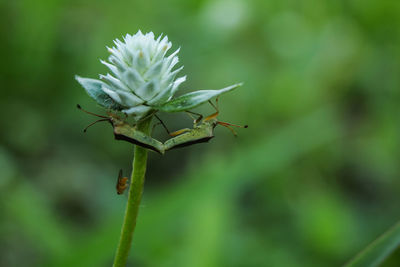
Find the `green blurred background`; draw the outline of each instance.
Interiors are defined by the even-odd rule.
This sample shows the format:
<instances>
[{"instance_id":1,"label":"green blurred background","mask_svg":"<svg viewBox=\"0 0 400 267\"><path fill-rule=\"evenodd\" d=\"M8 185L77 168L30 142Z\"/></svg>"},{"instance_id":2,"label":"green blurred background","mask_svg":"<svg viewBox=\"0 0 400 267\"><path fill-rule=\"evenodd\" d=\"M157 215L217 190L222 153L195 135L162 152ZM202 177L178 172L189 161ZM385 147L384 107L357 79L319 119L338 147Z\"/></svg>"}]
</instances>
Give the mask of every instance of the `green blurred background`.
<instances>
[{"instance_id":1,"label":"green blurred background","mask_svg":"<svg viewBox=\"0 0 400 267\"><path fill-rule=\"evenodd\" d=\"M131 266L340 266L400 218L400 118L400 2L396 0L378 1L374 0L326 1L239 0L105 1L18 0L0 2L1 63L0 164L0 266L111 266L119 235L127 196L117 196L114 188L119 168L130 174L133 145L113 139L111 126L106 123L94 126L84 135L82 129L95 119L77 110L76 103L99 114L103 112L86 94L74 79L75 73L90 78L107 71L98 61L107 57L105 46L112 46L112 40L128 33L155 31L155 35L167 34L175 49L181 46L180 61L189 80L182 85L181 93L196 89L216 89L238 82L245 82L244 86L220 98L221 120L250 126L239 130L237 139L224 127L216 128L216 137L209 143L172 151L163 156L150 154L144 195L130 259ZM171 130L191 126L190 118L180 114L160 114ZM400 266L400 251L396 251L383 266ZM196 110L206 115L214 111L208 104ZM162 129L157 128L155 135L159 139L167 138Z\"/></svg>"}]
</instances>

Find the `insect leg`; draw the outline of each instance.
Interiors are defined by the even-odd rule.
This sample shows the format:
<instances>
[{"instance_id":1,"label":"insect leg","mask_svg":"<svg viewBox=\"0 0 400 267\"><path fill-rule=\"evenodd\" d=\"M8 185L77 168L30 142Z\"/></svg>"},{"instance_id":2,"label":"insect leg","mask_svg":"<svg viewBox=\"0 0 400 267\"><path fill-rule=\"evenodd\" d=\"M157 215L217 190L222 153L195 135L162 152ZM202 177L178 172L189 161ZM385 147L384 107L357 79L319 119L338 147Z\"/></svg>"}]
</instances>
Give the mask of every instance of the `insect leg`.
<instances>
[{"instance_id":1,"label":"insect leg","mask_svg":"<svg viewBox=\"0 0 400 267\"><path fill-rule=\"evenodd\" d=\"M187 132L191 131L191 129L187 128L183 128L185 129L182 129L175 131L171 133L170 132L170 136L174 137L184 133Z\"/></svg>"},{"instance_id":2,"label":"insect leg","mask_svg":"<svg viewBox=\"0 0 400 267\"><path fill-rule=\"evenodd\" d=\"M203 117L203 115L201 115L201 114L190 111L186 111L187 114L194 120L194 124L198 124L196 123L200 122ZM197 119L194 119L191 115L191 114L199 116L198 117Z\"/></svg>"},{"instance_id":3,"label":"insect leg","mask_svg":"<svg viewBox=\"0 0 400 267\"><path fill-rule=\"evenodd\" d=\"M153 115L158 119L160 124L161 124L168 134L170 134L170 132L162 120L155 114Z\"/></svg>"},{"instance_id":4,"label":"insect leg","mask_svg":"<svg viewBox=\"0 0 400 267\"><path fill-rule=\"evenodd\" d=\"M216 118L219 114L218 103L218 98L217 96L216 102L217 106L212 103L210 99L208 102L215 108L216 112L208 116L203 120L206 121Z\"/></svg>"},{"instance_id":5,"label":"insect leg","mask_svg":"<svg viewBox=\"0 0 400 267\"><path fill-rule=\"evenodd\" d=\"M219 101L218 103L219 99L219 95L216 99L216 105L213 104L211 100L209 100L209 102L214 108L218 113L219 111L219 103L218 105Z\"/></svg>"},{"instance_id":6,"label":"insect leg","mask_svg":"<svg viewBox=\"0 0 400 267\"><path fill-rule=\"evenodd\" d=\"M185 111L188 116L190 116L194 121L195 126L200 120L201 120L203 116L201 114L189 111ZM187 132L191 131L192 129L187 128L183 128L183 129L178 130L168 134L171 136L174 137ZM193 114L198 116L200 116L196 119L191 115Z\"/></svg>"}]
</instances>

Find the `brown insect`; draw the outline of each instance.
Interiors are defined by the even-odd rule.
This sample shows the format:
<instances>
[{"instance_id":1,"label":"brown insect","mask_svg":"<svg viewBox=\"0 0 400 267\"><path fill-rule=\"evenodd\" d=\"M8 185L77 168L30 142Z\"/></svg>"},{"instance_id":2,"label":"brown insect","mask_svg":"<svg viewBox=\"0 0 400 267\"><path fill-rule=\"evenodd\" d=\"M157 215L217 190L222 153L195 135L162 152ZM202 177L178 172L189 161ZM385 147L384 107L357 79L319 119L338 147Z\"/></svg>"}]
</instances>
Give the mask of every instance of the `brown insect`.
<instances>
[{"instance_id":1,"label":"brown insect","mask_svg":"<svg viewBox=\"0 0 400 267\"><path fill-rule=\"evenodd\" d=\"M116 186L116 190L118 195L119 195L123 194L125 190L128 186L128 179L127 177L123 177L123 174L122 169L120 169Z\"/></svg>"}]
</instances>

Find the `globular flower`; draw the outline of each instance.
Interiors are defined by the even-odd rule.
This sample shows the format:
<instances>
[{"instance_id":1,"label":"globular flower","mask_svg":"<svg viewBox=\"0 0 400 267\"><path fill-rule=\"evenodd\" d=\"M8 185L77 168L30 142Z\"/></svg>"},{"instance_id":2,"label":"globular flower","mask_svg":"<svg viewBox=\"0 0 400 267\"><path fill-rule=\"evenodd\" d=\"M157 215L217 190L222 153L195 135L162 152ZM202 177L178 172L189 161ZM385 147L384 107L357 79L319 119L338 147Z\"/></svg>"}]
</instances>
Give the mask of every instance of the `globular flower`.
<instances>
[{"instance_id":1,"label":"globular flower","mask_svg":"<svg viewBox=\"0 0 400 267\"><path fill-rule=\"evenodd\" d=\"M168 51L172 45L167 36L162 37L161 34L156 40L153 32L143 34L140 30L134 35L127 34L121 42L118 38L114 42L115 46L109 49L110 55L107 62L102 60L101 61L110 71L105 75L100 75L100 80L80 77L76 76L77 80L85 89L89 95L99 104L108 109L121 111L128 115L132 116L137 120L142 118L152 111L156 110L160 110L168 112L175 112L187 110L199 105L209 100L210 98L231 90L239 86L238 84L219 90L203 90L190 93L174 99L172 99L181 84L186 80L186 76L177 77L177 75L184 67L173 69L179 61L178 56L179 49L167 56Z\"/></svg>"}]
</instances>

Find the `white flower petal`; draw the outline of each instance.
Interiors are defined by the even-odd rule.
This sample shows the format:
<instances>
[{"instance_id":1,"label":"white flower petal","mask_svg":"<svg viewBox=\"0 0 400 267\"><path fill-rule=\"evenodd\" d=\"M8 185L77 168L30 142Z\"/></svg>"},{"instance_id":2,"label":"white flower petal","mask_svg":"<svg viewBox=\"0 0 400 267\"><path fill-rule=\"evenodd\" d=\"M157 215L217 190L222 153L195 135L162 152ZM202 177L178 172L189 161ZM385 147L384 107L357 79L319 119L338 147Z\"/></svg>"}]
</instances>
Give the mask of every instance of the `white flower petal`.
<instances>
[{"instance_id":1,"label":"white flower petal","mask_svg":"<svg viewBox=\"0 0 400 267\"><path fill-rule=\"evenodd\" d=\"M111 72L116 76L120 75L119 74L118 69L116 66L106 62L107 61L100 60L101 63L107 67L108 67Z\"/></svg>"},{"instance_id":2,"label":"white flower petal","mask_svg":"<svg viewBox=\"0 0 400 267\"><path fill-rule=\"evenodd\" d=\"M170 85L157 95L155 97L148 101L146 102L151 106L156 106L160 105L165 102L172 97L172 92L171 94L173 84L170 84Z\"/></svg>"},{"instance_id":3,"label":"white flower petal","mask_svg":"<svg viewBox=\"0 0 400 267\"><path fill-rule=\"evenodd\" d=\"M161 71L163 64L163 62L161 61L159 61L153 65L146 71L144 75L144 79L151 79L153 77L159 77L161 75Z\"/></svg>"},{"instance_id":4,"label":"white flower petal","mask_svg":"<svg viewBox=\"0 0 400 267\"><path fill-rule=\"evenodd\" d=\"M112 90L105 85L102 85L101 89L115 101L120 104L121 104L121 100L118 94L113 90Z\"/></svg>"},{"instance_id":5,"label":"white flower petal","mask_svg":"<svg viewBox=\"0 0 400 267\"><path fill-rule=\"evenodd\" d=\"M118 91L115 93L117 93L121 100L120 103L124 106L129 107L133 107L142 104L144 101L136 96L134 94L122 91Z\"/></svg>"},{"instance_id":6,"label":"white flower petal","mask_svg":"<svg viewBox=\"0 0 400 267\"><path fill-rule=\"evenodd\" d=\"M169 86L148 102L149 105L154 106L161 105L162 103L170 100L178 89L179 85L185 81L186 81L186 76L185 76L178 78L174 83L170 83Z\"/></svg>"},{"instance_id":7,"label":"white flower petal","mask_svg":"<svg viewBox=\"0 0 400 267\"><path fill-rule=\"evenodd\" d=\"M107 76L101 75L100 74L100 79L104 81L112 88L113 88L116 90L130 91L128 87L125 85L118 79L109 74L105 75Z\"/></svg>"},{"instance_id":8,"label":"white flower petal","mask_svg":"<svg viewBox=\"0 0 400 267\"><path fill-rule=\"evenodd\" d=\"M141 105L127 109L122 110L122 112L126 113L128 115L134 115L135 119L138 120L148 113L152 108L147 106Z\"/></svg>"},{"instance_id":9,"label":"white flower petal","mask_svg":"<svg viewBox=\"0 0 400 267\"><path fill-rule=\"evenodd\" d=\"M171 83L172 83L176 76L184 67L182 65L181 67L172 72L168 73L166 73L166 77L162 77L162 85L167 85Z\"/></svg>"},{"instance_id":10,"label":"white flower petal","mask_svg":"<svg viewBox=\"0 0 400 267\"><path fill-rule=\"evenodd\" d=\"M134 91L136 92L138 96L147 101L151 100L156 94L160 92L160 89L159 84L157 80L153 80L146 83Z\"/></svg>"},{"instance_id":11,"label":"white flower petal","mask_svg":"<svg viewBox=\"0 0 400 267\"><path fill-rule=\"evenodd\" d=\"M127 86L134 92L137 94L136 92L137 88L141 87L145 82L145 81L142 77L136 70L131 68L132 69L126 69L126 70L122 75L122 77Z\"/></svg>"},{"instance_id":12,"label":"white flower petal","mask_svg":"<svg viewBox=\"0 0 400 267\"><path fill-rule=\"evenodd\" d=\"M141 74L148 66L150 62L150 60L148 52L145 50L139 50L133 57L133 64L137 69Z\"/></svg>"},{"instance_id":13,"label":"white flower petal","mask_svg":"<svg viewBox=\"0 0 400 267\"><path fill-rule=\"evenodd\" d=\"M172 69L179 61L178 57L174 57L168 67L167 72L170 72Z\"/></svg>"},{"instance_id":14,"label":"white flower petal","mask_svg":"<svg viewBox=\"0 0 400 267\"><path fill-rule=\"evenodd\" d=\"M177 91L180 84L186 81L186 76L181 76L183 77L180 77L177 79L176 80L173 84L171 94L174 95L176 91Z\"/></svg>"},{"instance_id":15,"label":"white flower petal","mask_svg":"<svg viewBox=\"0 0 400 267\"><path fill-rule=\"evenodd\" d=\"M115 101L125 107L131 107L139 105L143 103L144 101L131 93L130 93L123 91L116 91L111 89L105 85L102 85L102 90L107 94Z\"/></svg>"}]
</instances>

